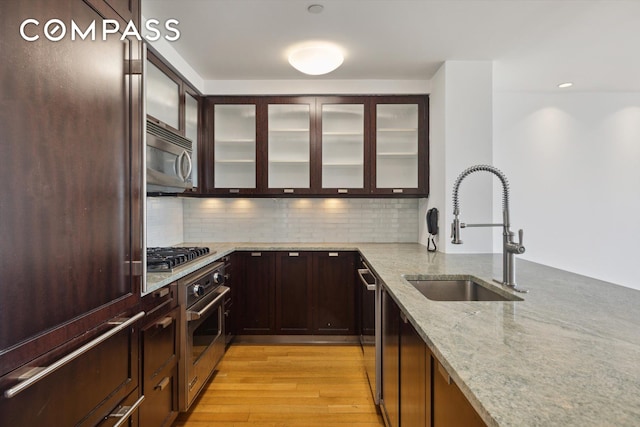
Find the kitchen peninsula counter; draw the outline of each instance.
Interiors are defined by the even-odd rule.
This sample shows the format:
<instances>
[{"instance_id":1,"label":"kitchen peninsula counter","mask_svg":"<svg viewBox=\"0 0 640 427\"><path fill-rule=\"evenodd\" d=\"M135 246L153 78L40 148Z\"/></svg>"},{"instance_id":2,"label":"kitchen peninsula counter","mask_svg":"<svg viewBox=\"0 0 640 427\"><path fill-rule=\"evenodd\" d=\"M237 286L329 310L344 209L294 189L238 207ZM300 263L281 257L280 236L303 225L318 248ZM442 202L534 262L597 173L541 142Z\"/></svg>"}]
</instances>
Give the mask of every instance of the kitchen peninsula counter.
<instances>
[{"instance_id":1,"label":"kitchen peninsula counter","mask_svg":"<svg viewBox=\"0 0 640 427\"><path fill-rule=\"evenodd\" d=\"M429 347L488 425L511 426L640 426L640 291L635 290L527 261L516 259L518 285L531 291L527 294L518 294L524 301L510 302L446 302L429 300L405 280L401 275L471 275L487 281L502 276L502 255L430 253L420 244L330 243L196 243L210 247L217 252L173 273L148 273L147 292L159 288L235 250L259 251L276 250L354 250L360 252Z\"/></svg>"}]
</instances>

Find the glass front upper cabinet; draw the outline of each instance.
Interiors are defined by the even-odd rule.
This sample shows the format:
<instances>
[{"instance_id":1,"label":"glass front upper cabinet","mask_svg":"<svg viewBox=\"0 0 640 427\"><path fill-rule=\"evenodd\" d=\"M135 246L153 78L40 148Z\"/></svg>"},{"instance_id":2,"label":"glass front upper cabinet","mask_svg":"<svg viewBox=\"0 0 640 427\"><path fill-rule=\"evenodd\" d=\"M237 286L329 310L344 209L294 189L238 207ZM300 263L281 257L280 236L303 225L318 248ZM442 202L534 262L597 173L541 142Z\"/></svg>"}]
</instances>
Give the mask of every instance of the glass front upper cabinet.
<instances>
[{"instance_id":1,"label":"glass front upper cabinet","mask_svg":"<svg viewBox=\"0 0 640 427\"><path fill-rule=\"evenodd\" d=\"M256 177L256 105L215 104L214 112L214 187L218 189L229 189L230 193L239 193L241 189L255 189L257 184Z\"/></svg>"},{"instance_id":2,"label":"glass front upper cabinet","mask_svg":"<svg viewBox=\"0 0 640 427\"><path fill-rule=\"evenodd\" d=\"M146 63L147 67L146 72L146 104L147 114L177 130L181 129L179 116L180 112L180 85L168 76L149 60Z\"/></svg>"},{"instance_id":3,"label":"glass front upper cabinet","mask_svg":"<svg viewBox=\"0 0 640 427\"><path fill-rule=\"evenodd\" d=\"M338 193L347 194L352 190L365 190L365 104L321 104L321 141L322 145L321 168L321 190L331 189Z\"/></svg>"},{"instance_id":4,"label":"glass front upper cabinet","mask_svg":"<svg viewBox=\"0 0 640 427\"><path fill-rule=\"evenodd\" d=\"M268 104L267 164L268 180L267 187L270 192L291 193L303 192L311 188L311 104Z\"/></svg>"},{"instance_id":5,"label":"glass front upper cabinet","mask_svg":"<svg viewBox=\"0 0 640 427\"><path fill-rule=\"evenodd\" d=\"M375 188L380 189L389 189L393 193L402 193L407 189L419 189L419 104L376 104L376 138L375 153L376 175Z\"/></svg>"}]
</instances>

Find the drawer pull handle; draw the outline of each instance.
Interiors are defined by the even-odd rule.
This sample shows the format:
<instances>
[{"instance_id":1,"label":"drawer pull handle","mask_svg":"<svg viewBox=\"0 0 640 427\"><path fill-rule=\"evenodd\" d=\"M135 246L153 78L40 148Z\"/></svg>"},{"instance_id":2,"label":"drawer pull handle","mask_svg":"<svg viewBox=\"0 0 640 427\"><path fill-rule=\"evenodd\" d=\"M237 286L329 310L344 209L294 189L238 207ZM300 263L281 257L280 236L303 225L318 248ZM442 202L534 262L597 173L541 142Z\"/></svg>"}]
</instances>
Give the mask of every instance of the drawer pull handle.
<instances>
[{"instance_id":1,"label":"drawer pull handle","mask_svg":"<svg viewBox=\"0 0 640 427\"><path fill-rule=\"evenodd\" d=\"M173 324L173 318L168 316L162 319L156 323L156 327L164 329Z\"/></svg>"},{"instance_id":2,"label":"drawer pull handle","mask_svg":"<svg viewBox=\"0 0 640 427\"><path fill-rule=\"evenodd\" d=\"M162 381L155 386L154 389L162 391L163 390L164 390L169 383L170 381L170 377L164 377Z\"/></svg>"},{"instance_id":3,"label":"drawer pull handle","mask_svg":"<svg viewBox=\"0 0 640 427\"><path fill-rule=\"evenodd\" d=\"M165 287L159 290L158 290L153 293L154 297L161 298L167 296L169 293L169 289Z\"/></svg>"},{"instance_id":4,"label":"drawer pull handle","mask_svg":"<svg viewBox=\"0 0 640 427\"><path fill-rule=\"evenodd\" d=\"M138 408L144 400L146 396L142 395L133 405L129 406L123 406L108 415L109 418L120 418L112 427L121 427L133 414Z\"/></svg>"},{"instance_id":5,"label":"drawer pull handle","mask_svg":"<svg viewBox=\"0 0 640 427\"><path fill-rule=\"evenodd\" d=\"M132 325L144 316L146 312L142 311L127 320L120 319L120 321L111 323L118 325L101 335L50 365L44 368L29 378L17 384L11 388L4 391L4 398L11 398L20 393L59 369L100 344L121 331Z\"/></svg>"},{"instance_id":6,"label":"drawer pull handle","mask_svg":"<svg viewBox=\"0 0 640 427\"><path fill-rule=\"evenodd\" d=\"M261 252L252 252L251 255L253 257L259 257L261 256Z\"/></svg>"}]
</instances>

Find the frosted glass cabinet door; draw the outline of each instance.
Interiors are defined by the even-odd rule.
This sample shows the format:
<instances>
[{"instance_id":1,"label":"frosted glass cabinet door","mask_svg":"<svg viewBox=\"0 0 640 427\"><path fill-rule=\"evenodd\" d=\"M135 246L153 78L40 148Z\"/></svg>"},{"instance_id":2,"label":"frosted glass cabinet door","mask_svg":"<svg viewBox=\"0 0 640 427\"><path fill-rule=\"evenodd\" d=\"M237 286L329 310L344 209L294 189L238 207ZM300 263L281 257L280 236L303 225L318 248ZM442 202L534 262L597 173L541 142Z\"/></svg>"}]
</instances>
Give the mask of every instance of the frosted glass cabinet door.
<instances>
[{"instance_id":1,"label":"frosted glass cabinet door","mask_svg":"<svg viewBox=\"0 0 640 427\"><path fill-rule=\"evenodd\" d=\"M306 104L268 104L268 189L283 189L285 193L292 193L294 189L310 189L310 184L311 160L310 105Z\"/></svg>"},{"instance_id":2,"label":"frosted glass cabinet door","mask_svg":"<svg viewBox=\"0 0 640 427\"><path fill-rule=\"evenodd\" d=\"M146 80L146 102L147 114L161 121L177 130L180 129L179 124L180 85L170 78L151 62L147 59Z\"/></svg>"},{"instance_id":3,"label":"frosted glass cabinet door","mask_svg":"<svg viewBox=\"0 0 640 427\"><path fill-rule=\"evenodd\" d=\"M347 193L349 189L364 189L364 162L365 156L364 133L364 104L323 104L321 109L322 127L322 188L327 189L331 188L336 189L340 192Z\"/></svg>"},{"instance_id":4,"label":"frosted glass cabinet door","mask_svg":"<svg viewBox=\"0 0 640 427\"><path fill-rule=\"evenodd\" d=\"M198 123L199 125L198 103L197 99L188 93L185 93L185 134L186 138L192 141L192 180L194 188L198 186L198 171L197 167L198 163Z\"/></svg>"},{"instance_id":5,"label":"frosted glass cabinet door","mask_svg":"<svg viewBox=\"0 0 640 427\"><path fill-rule=\"evenodd\" d=\"M214 184L215 188L243 189L256 189L256 105L214 105Z\"/></svg>"},{"instance_id":6,"label":"frosted glass cabinet door","mask_svg":"<svg viewBox=\"0 0 640 427\"><path fill-rule=\"evenodd\" d=\"M418 188L418 148L419 110L417 104L377 104L376 112L376 187L382 189L394 189L394 192L402 192L402 188Z\"/></svg>"}]
</instances>

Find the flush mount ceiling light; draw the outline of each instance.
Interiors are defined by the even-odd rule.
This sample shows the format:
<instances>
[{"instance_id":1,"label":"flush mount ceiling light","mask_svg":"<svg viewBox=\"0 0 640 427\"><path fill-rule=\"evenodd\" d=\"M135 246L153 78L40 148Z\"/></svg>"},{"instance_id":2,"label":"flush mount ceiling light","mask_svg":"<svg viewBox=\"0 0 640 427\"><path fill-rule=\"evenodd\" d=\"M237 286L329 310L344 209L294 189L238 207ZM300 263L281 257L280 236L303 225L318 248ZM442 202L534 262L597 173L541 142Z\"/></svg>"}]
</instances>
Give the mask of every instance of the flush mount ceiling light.
<instances>
[{"instance_id":1,"label":"flush mount ceiling light","mask_svg":"<svg viewBox=\"0 0 640 427\"><path fill-rule=\"evenodd\" d=\"M343 63L344 57L341 49L333 44L325 43L317 43L313 42L297 46L291 49L288 58L289 63L300 72L311 75L319 75L326 74L335 70Z\"/></svg>"},{"instance_id":2,"label":"flush mount ceiling light","mask_svg":"<svg viewBox=\"0 0 640 427\"><path fill-rule=\"evenodd\" d=\"M573 84L572 82L563 82L565 83L558 84L558 88L568 88L574 85Z\"/></svg>"}]
</instances>

